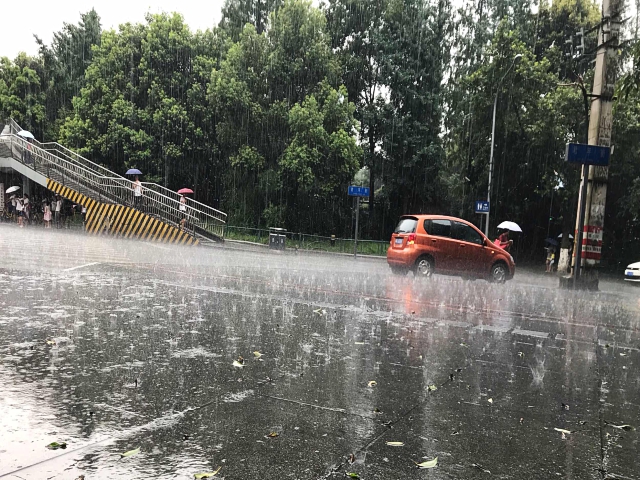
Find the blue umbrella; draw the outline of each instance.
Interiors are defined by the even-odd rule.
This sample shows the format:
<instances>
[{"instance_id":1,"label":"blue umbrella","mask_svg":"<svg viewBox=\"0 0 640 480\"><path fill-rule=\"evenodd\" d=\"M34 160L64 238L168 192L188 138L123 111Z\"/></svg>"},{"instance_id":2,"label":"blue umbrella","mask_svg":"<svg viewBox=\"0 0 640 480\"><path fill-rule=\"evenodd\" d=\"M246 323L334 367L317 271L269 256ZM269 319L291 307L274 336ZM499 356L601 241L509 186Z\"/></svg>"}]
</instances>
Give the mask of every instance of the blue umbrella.
<instances>
[{"instance_id":1,"label":"blue umbrella","mask_svg":"<svg viewBox=\"0 0 640 480\"><path fill-rule=\"evenodd\" d=\"M129 169L126 173L126 175L142 175L142 173L140 170L136 169Z\"/></svg>"}]
</instances>

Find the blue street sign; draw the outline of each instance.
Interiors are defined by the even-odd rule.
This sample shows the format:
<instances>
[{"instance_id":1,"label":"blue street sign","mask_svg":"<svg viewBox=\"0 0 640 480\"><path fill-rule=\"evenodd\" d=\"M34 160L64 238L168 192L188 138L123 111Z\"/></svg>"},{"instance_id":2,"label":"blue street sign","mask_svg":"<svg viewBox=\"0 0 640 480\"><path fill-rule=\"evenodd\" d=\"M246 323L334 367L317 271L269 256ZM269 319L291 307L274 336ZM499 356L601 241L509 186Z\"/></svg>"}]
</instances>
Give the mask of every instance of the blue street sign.
<instances>
[{"instance_id":1,"label":"blue street sign","mask_svg":"<svg viewBox=\"0 0 640 480\"><path fill-rule=\"evenodd\" d=\"M565 160L570 163L574 163L601 166L608 166L611 153L611 148L607 147L573 143L568 143L566 147Z\"/></svg>"},{"instance_id":2,"label":"blue street sign","mask_svg":"<svg viewBox=\"0 0 640 480\"><path fill-rule=\"evenodd\" d=\"M475 213L480 213L484 214L489 213L490 209L490 205L488 201L479 200L475 202Z\"/></svg>"},{"instance_id":3,"label":"blue street sign","mask_svg":"<svg viewBox=\"0 0 640 480\"><path fill-rule=\"evenodd\" d=\"M348 188L348 196L369 197L370 195L370 190L368 187L350 186Z\"/></svg>"}]
</instances>

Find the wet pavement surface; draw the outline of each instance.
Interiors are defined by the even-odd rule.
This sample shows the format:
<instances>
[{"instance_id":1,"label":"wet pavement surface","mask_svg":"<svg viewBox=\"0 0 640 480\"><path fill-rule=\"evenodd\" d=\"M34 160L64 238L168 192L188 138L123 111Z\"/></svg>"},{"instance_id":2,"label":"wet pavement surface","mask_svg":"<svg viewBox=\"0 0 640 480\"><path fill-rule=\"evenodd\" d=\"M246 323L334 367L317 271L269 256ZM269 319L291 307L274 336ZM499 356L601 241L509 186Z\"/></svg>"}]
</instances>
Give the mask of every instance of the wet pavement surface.
<instances>
[{"instance_id":1,"label":"wet pavement surface","mask_svg":"<svg viewBox=\"0 0 640 480\"><path fill-rule=\"evenodd\" d=\"M331 479L335 478L390 479L553 479L640 479L638 432L640 421L640 288L620 282L603 282L600 293L560 291L554 278L523 272L505 286L437 276L428 281L391 275L384 261L328 255L258 251L229 248L186 248L94 238L57 232L21 230L0 224L0 427L0 478L91 480L121 478L193 479L195 474L219 470L214 479ZM420 469L415 465L438 457L436 468ZM47 450L51 442L66 442L66 449ZM125 457L120 454L140 448L137 454Z\"/></svg>"}]
</instances>

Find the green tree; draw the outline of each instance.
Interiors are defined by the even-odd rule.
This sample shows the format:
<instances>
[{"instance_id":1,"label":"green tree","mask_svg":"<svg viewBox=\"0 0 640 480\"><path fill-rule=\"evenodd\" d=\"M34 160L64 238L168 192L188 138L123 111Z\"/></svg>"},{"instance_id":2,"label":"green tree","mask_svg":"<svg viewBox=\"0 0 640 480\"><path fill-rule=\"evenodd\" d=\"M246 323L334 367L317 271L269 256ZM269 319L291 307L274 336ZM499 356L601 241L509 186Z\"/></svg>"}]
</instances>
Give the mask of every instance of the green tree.
<instances>
[{"instance_id":1,"label":"green tree","mask_svg":"<svg viewBox=\"0 0 640 480\"><path fill-rule=\"evenodd\" d=\"M216 129L222 157L227 159L229 168L226 174L227 194L224 199L233 218L253 224L264 222L278 222L292 229L309 229L316 232L347 227L344 217L348 209L344 193L350 179L358 169L360 152L355 139L354 106L348 101L346 89L337 85L339 67L332 54L324 16L307 1L287 0L270 18L270 30L259 34L253 25L246 25L238 40L229 50L219 69L213 69L209 91L209 100L217 118Z\"/></svg>"},{"instance_id":2,"label":"green tree","mask_svg":"<svg viewBox=\"0 0 640 480\"><path fill-rule=\"evenodd\" d=\"M42 63L40 59L28 56L21 52L13 62L6 57L0 58L0 119L12 118L18 122L22 127L31 131L37 136L41 136L44 128L46 95L42 86Z\"/></svg>"},{"instance_id":3,"label":"green tree","mask_svg":"<svg viewBox=\"0 0 640 480\"><path fill-rule=\"evenodd\" d=\"M73 96L79 95L85 79L85 71L92 61L94 45L99 45L101 34L100 18L94 9L81 15L81 21L76 25L65 23L61 31L55 32L51 46L45 45L43 41L36 36L36 41L39 46L40 56L44 64L43 85L46 89L46 112L45 139L57 140L60 123L67 115L72 105Z\"/></svg>"},{"instance_id":4,"label":"green tree","mask_svg":"<svg viewBox=\"0 0 640 480\"><path fill-rule=\"evenodd\" d=\"M274 11L282 4L282 0L226 0L222 9L222 18L219 25L228 35L234 41L238 41L243 30L246 25L250 24L254 26L258 34L262 33L266 30L270 13Z\"/></svg>"}]
</instances>

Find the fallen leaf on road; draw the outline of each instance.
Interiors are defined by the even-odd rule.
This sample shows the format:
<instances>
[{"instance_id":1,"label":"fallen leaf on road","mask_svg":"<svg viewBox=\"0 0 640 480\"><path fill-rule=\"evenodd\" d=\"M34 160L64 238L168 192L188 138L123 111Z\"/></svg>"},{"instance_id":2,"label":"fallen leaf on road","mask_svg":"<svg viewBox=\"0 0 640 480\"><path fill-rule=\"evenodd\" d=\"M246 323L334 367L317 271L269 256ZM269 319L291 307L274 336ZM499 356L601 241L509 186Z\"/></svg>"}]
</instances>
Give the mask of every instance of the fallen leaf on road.
<instances>
[{"instance_id":1,"label":"fallen leaf on road","mask_svg":"<svg viewBox=\"0 0 640 480\"><path fill-rule=\"evenodd\" d=\"M195 479L198 480L215 476L221 469L221 467L218 467L215 471L211 472L205 472L197 474L194 475Z\"/></svg>"},{"instance_id":2,"label":"fallen leaf on road","mask_svg":"<svg viewBox=\"0 0 640 480\"><path fill-rule=\"evenodd\" d=\"M377 385L377 382L373 380L368 382L368 387L373 387Z\"/></svg>"},{"instance_id":3,"label":"fallen leaf on road","mask_svg":"<svg viewBox=\"0 0 640 480\"><path fill-rule=\"evenodd\" d=\"M493 404L493 400L494 399L490 398L488 399L488 403Z\"/></svg>"},{"instance_id":4,"label":"fallen leaf on road","mask_svg":"<svg viewBox=\"0 0 640 480\"><path fill-rule=\"evenodd\" d=\"M46 448L51 449L49 450L65 449L67 446L66 442L53 442L47 445L46 444Z\"/></svg>"},{"instance_id":5,"label":"fallen leaf on road","mask_svg":"<svg viewBox=\"0 0 640 480\"><path fill-rule=\"evenodd\" d=\"M351 464L355 462L356 458L354 454L352 452L349 457L349 463Z\"/></svg>"},{"instance_id":6,"label":"fallen leaf on road","mask_svg":"<svg viewBox=\"0 0 640 480\"><path fill-rule=\"evenodd\" d=\"M322 309L316 309L312 312L322 316L326 314L326 310Z\"/></svg>"},{"instance_id":7,"label":"fallen leaf on road","mask_svg":"<svg viewBox=\"0 0 640 480\"><path fill-rule=\"evenodd\" d=\"M272 432L268 434L267 437L271 438L275 438L279 436L280 435L276 432Z\"/></svg>"},{"instance_id":8,"label":"fallen leaf on road","mask_svg":"<svg viewBox=\"0 0 640 480\"><path fill-rule=\"evenodd\" d=\"M259 358L264 355L258 351L254 351L253 354L255 358Z\"/></svg>"},{"instance_id":9,"label":"fallen leaf on road","mask_svg":"<svg viewBox=\"0 0 640 480\"><path fill-rule=\"evenodd\" d=\"M359 474L358 474L354 472L349 472L345 474L351 478L359 479L360 478Z\"/></svg>"},{"instance_id":10,"label":"fallen leaf on road","mask_svg":"<svg viewBox=\"0 0 640 480\"><path fill-rule=\"evenodd\" d=\"M392 441L388 441L387 440L386 445L391 446L395 446L399 447L400 446L404 446L404 442Z\"/></svg>"},{"instance_id":11,"label":"fallen leaf on road","mask_svg":"<svg viewBox=\"0 0 640 480\"><path fill-rule=\"evenodd\" d=\"M563 434L571 434L572 432L568 430L564 429L556 428L554 428L554 430Z\"/></svg>"},{"instance_id":12,"label":"fallen leaf on road","mask_svg":"<svg viewBox=\"0 0 640 480\"><path fill-rule=\"evenodd\" d=\"M620 429L628 431L634 430L634 428L630 425L625 424L623 425L616 425L606 422L607 425L612 427L613 428Z\"/></svg>"},{"instance_id":13,"label":"fallen leaf on road","mask_svg":"<svg viewBox=\"0 0 640 480\"><path fill-rule=\"evenodd\" d=\"M471 467L473 467L483 472L484 473L491 474L491 473L488 469L484 469L481 465L475 464L471 464Z\"/></svg>"},{"instance_id":14,"label":"fallen leaf on road","mask_svg":"<svg viewBox=\"0 0 640 480\"><path fill-rule=\"evenodd\" d=\"M140 453L140 447L137 448L126 452L121 454L122 459L123 458L132 456L137 454Z\"/></svg>"},{"instance_id":15,"label":"fallen leaf on road","mask_svg":"<svg viewBox=\"0 0 640 480\"><path fill-rule=\"evenodd\" d=\"M430 385L429 384L428 389L430 392L433 391L437 390L437 386L433 385Z\"/></svg>"},{"instance_id":16,"label":"fallen leaf on road","mask_svg":"<svg viewBox=\"0 0 640 480\"><path fill-rule=\"evenodd\" d=\"M49 345L54 345L57 343L53 340L46 340L46 344Z\"/></svg>"},{"instance_id":17,"label":"fallen leaf on road","mask_svg":"<svg viewBox=\"0 0 640 480\"><path fill-rule=\"evenodd\" d=\"M233 366L236 367L241 368L246 366L236 360L233 362Z\"/></svg>"},{"instance_id":18,"label":"fallen leaf on road","mask_svg":"<svg viewBox=\"0 0 640 480\"><path fill-rule=\"evenodd\" d=\"M414 462L417 466L417 467L422 469L433 468L437 466L438 461L438 457L435 457L435 458L429 461L424 462L420 463Z\"/></svg>"}]
</instances>

